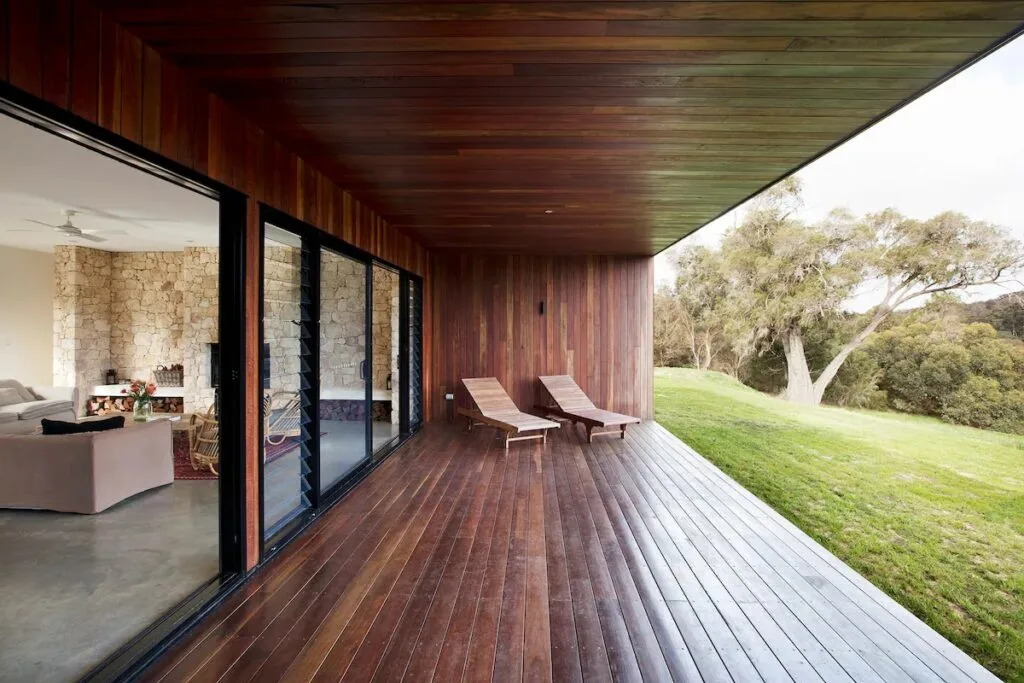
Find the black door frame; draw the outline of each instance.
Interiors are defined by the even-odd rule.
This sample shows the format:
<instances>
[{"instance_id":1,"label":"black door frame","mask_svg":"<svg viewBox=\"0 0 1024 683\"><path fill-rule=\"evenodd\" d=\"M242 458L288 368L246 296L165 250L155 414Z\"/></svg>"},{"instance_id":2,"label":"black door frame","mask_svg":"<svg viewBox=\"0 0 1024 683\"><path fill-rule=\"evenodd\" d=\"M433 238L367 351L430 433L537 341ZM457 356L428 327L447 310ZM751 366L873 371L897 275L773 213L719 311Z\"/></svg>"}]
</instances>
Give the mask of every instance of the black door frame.
<instances>
[{"instance_id":1,"label":"black door frame","mask_svg":"<svg viewBox=\"0 0 1024 683\"><path fill-rule=\"evenodd\" d=\"M246 563L245 525L246 521L244 444L246 431L244 401L247 390L245 384L245 301L246 195L230 187L5 82L0 82L0 113L156 177L219 202L219 307L220 379L219 397L221 414L219 492L219 553L220 573L199 588L183 601L159 617L142 632L123 645L84 677L85 681L111 681L132 680L171 645L204 617L244 580Z\"/></svg>"},{"instance_id":2,"label":"black door frame","mask_svg":"<svg viewBox=\"0 0 1024 683\"><path fill-rule=\"evenodd\" d=\"M268 561L313 523L410 437L410 429L401 429L399 435L380 450L374 452L372 438L372 347L373 267L378 264L399 274L400 282L407 281L422 289L422 278L378 257L316 227L261 202L259 208L259 331L258 348L263 350L264 252L265 231L267 223L297 236L301 240L304 264L314 275L307 291L312 300L309 308L313 323L315 347L307 356L306 370L315 369L315 375L309 376L300 392L303 413L302 424L307 436L304 452L311 473L305 486L315 485L309 492L310 507L300 512L269 539L264 540L263 504L265 487L263 466L259 467L258 475L260 559L261 564ZM366 337L365 428L367 460L326 491L320 492L319 423L319 373L320 265L321 249L326 249L365 265L365 289L364 326ZM409 327L400 327L399 346L409 335ZM408 392L403 389L400 393L400 408L409 400ZM259 444L263 443L263 420L258 421ZM260 366L260 392L263 384L263 362ZM401 368L407 368L408 361L404 358Z\"/></svg>"}]
</instances>

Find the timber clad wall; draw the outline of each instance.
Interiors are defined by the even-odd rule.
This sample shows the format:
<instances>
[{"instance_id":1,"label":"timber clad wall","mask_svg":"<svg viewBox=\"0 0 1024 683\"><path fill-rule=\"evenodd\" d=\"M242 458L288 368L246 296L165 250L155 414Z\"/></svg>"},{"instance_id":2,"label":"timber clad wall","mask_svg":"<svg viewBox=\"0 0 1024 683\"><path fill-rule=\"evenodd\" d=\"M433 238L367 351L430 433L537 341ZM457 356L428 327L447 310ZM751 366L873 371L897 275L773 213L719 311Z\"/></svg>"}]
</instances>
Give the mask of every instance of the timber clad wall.
<instances>
[{"instance_id":1,"label":"timber clad wall","mask_svg":"<svg viewBox=\"0 0 1024 683\"><path fill-rule=\"evenodd\" d=\"M645 257L568 257L431 254L428 285L433 303L427 324L434 349L427 357L431 375L426 385L428 415L435 419L445 416L444 392L454 391L459 405L470 406L460 377L497 376L519 407L529 411L539 398L537 376L548 374L571 374L597 406L652 419L653 259ZM541 300L545 301L545 314L538 312Z\"/></svg>"}]
</instances>

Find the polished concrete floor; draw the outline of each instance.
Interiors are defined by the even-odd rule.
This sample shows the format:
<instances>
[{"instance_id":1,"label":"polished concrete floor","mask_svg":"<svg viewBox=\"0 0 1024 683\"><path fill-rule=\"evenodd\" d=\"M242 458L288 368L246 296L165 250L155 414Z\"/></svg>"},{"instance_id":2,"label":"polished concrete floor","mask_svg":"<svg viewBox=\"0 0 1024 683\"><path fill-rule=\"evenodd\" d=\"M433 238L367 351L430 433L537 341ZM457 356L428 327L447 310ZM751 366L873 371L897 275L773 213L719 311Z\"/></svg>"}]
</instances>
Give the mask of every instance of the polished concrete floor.
<instances>
[{"instance_id":1,"label":"polished concrete floor","mask_svg":"<svg viewBox=\"0 0 1024 683\"><path fill-rule=\"evenodd\" d=\"M23 510L0 510L0 681L7 683L59 683L76 680L161 615L218 573L218 493L216 480L182 481L138 495L94 516Z\"/></svg>"},{"instance_id":2,"label":"polished concrete floor","mask_svg":"<svg viewBox=\"0 0 1024 683\"><path fill-rule=\"evenodd\" d=\"M299 452L298 448L267 464L264 474L264 527L266 537L271 535L301 510L301 492ZM322 490L325 490L342 479L365 459L365 423L321 420L320 424L323 435L320 441ZM398 435L398 426L387 422L373 422L373 447L375 451Z\"/></svg>"}]
</instances>

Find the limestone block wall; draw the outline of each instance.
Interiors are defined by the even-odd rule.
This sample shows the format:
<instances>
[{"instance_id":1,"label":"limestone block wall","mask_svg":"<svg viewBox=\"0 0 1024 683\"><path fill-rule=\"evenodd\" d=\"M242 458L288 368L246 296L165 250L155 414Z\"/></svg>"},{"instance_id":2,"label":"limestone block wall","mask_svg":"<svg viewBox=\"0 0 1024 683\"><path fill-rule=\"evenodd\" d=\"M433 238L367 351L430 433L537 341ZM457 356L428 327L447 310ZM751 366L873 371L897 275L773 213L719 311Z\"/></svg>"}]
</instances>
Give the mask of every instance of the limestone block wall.
<instances>
[{"instance_id":1,"label":"limestone block wall","mask_svg":"<svg viewBox=\"0 0 1024 683\"><path fill-rule=\"evenodd\" d=\"M291 322L300 318L301 252L299 248L290 246L273 246L267 244L264 251L264 342L270 347L270 389L275 392L282 391L295 392L299 390L299 358L300 344L299 327Z\"/></svg>"},{"instance_id":2,"label":"limestone block wall","mask_svg":"<svg viewBox=\"0 0 1024 683\"><path fill-rule=\"evenodd\" d=\"M399 405L400 401L399 372L399 347L398 342L400 338L399 323L399 278L396 274L393 279L391 291L390 308L391 334L390 338L391 344L391 355L390 364L392 376L392 423L397 425L400 421Z\"/></svg>"},{"instance_id":3,"label":"limestone block wall","mask_svg":"<svg viewBox=\"0 0 1024 683\"><path fill-rule=\"evenodd\" d=\"M54 261L54 345L53 382L55 386L91 387L102 382L106 370L110 367L111 293L109 286L111 275L111 253L91 248L61 245L55 248ZM76 414L80 414L88 393L80 390Z\"/></svg>"},{"instance_id":4,"label":"limestone block wall","mask_svg":"<svg viewBox=\"0 0 1024 683\"><path fill-rule=\"evenodd\" d=\"M182 363L184 367L185 412L205 411L214 402L215 392L211 382L211 344L219 342L219 249L207 247L186 247L182 256L182 315Z\"/></svg>"},{"instance_id":5,"label":"limestone block wall","mask_svg":"<svg viewBox=\"0 0 1024 683\"><path fill-rule=\"evenodd\" d=\"M399 276L395 272L377 265L373 269L373 305L372 328L373 356L373 389L386 389L388 375L392 375L394 348L397 344L397 336L393 337L393 323L392 319L393 301L397 294ZM392 386L397 385L397 373L392 378ZM397 318L397 308L393 309ZM394 337L396 345L391 343Z\"/></svg>"},{"instance_id":6,"label":"limestone block wall","mask_svg":"<svg viewBox=\"0 0 1024 683\"><path fill-rule=\"evenodd\" d=\"M157 366L184 363L183 326L183 292L187 280L183 278L184 252L117 252L110 254L111 270L108 286L110 290L110 366L118 371L120 377L150 380Z\"/></svg>"},{"instance_id":7,"label":"limestone block wall","mask_svg":"<svg viewBox=\"0 0 1024 683\"><path fill-rule=\"evenodd\" d=\"M366 339L364 327L366 300L365 267L357 262L330 252L323 252L321 258L321 324L320 329L321 351L321 385L323 389L360 388L366 385L359 379L359 364L365 357Z\"/></svg>"},{"instance_id":8,"label":"limestone block wall","mask_svg":"<svg viewBox=\"0 0 1024 683\"><path fill-rule=\"evenodd\" d=\"M343 256L325 250L321 256L320 370L322 387L326 389L350 389L364 386L359 377L359 363L365 356L366 340L364 331L365 295L365 266ZM271 388L275 391L297 391L299 386L299 327L290 322L300 317L299 301L301 280L300 249L293 247L268 244L264 250L264 340L270 347L270 368ZM374 268L373 388L385 389L387 376L392 370L393 362L391 313L398 286L398 275L385 269Z\"/></svg>"},{"instance_id":9,"label":"limestone block wall","mask_svg":"<svg viewBox=\"0 0 1024 683\"><path fill-rule=\"evenodd\" d=\"M184 367L185 411L205 410L215 400L210 375L210 344L218 341L219 263L217 248L188 248L181 252L110 252L79 246L58 246L55 251L54 282L54 385L78 387L80 397L79 414L93 386L105 383L106 369L114 368L122 378L152 379L156 366L181 363Z\"/></svg>"}]
</instances>

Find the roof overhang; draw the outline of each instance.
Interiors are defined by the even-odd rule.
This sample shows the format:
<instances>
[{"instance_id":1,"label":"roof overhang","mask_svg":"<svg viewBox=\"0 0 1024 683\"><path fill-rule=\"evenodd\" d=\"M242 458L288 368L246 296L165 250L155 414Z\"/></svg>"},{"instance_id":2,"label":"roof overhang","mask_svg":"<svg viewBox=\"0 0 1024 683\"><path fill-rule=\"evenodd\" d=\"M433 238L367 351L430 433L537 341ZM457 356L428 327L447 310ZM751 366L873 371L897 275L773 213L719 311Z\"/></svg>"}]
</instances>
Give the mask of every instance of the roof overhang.
<instances>
[{"instance_id":1,"label":"roof overhang","mask_svg":"<svg viewBox=\"0 0 1024 683\"><path fill-rule=\"evenodd\" d=\"M1021 31L1024 2L987 0L899 2L888 0L701 1L697 2L309 3L102 0L112 18L200 79L396 225L430 248L553 253L654 254L900 107Z\"/></svg>"}]
</instances>

